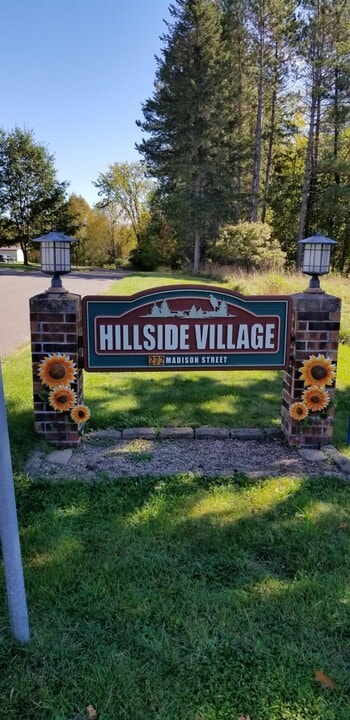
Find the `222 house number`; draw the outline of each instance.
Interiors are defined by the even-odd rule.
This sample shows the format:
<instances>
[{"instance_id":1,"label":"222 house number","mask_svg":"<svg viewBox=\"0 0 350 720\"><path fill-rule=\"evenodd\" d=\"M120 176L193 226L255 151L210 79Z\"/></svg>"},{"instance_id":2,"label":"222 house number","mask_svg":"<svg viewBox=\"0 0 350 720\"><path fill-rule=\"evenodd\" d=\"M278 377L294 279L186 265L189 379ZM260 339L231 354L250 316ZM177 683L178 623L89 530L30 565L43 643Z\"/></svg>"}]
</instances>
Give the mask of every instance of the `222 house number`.
<instances>
[{"instance_id":1,"label":"222 house number","mask_svg":"<svg viewBox=\"0 0 350 720\"><path fill-rule=\"evenodd\" d=\"M165 364L165 357L160 355L149 355L148 358L148 365L151 366L161 366Z\"/></svg>"}]
</instances>

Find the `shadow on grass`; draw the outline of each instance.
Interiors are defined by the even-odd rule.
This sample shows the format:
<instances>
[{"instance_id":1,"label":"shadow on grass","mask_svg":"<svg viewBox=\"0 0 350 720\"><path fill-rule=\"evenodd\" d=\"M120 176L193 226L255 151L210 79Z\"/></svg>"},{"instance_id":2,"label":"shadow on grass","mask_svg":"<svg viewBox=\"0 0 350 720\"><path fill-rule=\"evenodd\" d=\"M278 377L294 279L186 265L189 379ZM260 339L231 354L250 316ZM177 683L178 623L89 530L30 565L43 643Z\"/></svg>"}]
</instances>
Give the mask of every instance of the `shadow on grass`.
<instances>
[{"instance_id":1,"label":"shadow on grass","mask_svg":"<svg viewBox=\"0 0 350 720\"><path fill-rule=\"evenodd\" d=\"M335 407L334 440L334 441L340 451L348 449L349 445L348 437L350 432L350 386L343 389L336 388Z\"/></svg>"},{"instance_id":2,"label":"shadow on grass","mask_svg":"<svg viewBox=\"0 0 350 720\"><path fill-rule=\"evenodd\" d=\"M98 709L100 719L139 718L145 720L232 720L248 713L253 720L348 720L350 704L349 649L350 488L335 481L269 479L257 484L242 477L233 482L183 476L166 480L128 480L90 487L29 485L18 494L33 641L26 650L17 650L4 631L1 652L4 670L0 679L0 707L7 718L69 719L91 702ZM335 681L335 691L326 691L314 683L313 670L322 669ZM13 688L10 701L8 688Z\"/></svg>"},{"instance_id":3,"label":"shadow on grass","mask_svg":"<svg viewBox=\"0 0 350 720\"><path fill-rule=\"evenodd\" d=\"M101 380L103 391L99 396L87 383L86 397L92 412L93 427L113 426L119 428L144 425L157 427L168 426L187 426L210 425L228 427L249 427L254 426L265 427L279 425L282 388L282 380L279 374L271 372L263 378L255 379L253 373L241 383L239 371L229 374L223 379L207 373L201 376L188 373L162 375L158 373L152 376L139 373L127 377L109 374L105 381ZM124 407L124 396L128 406Z\"/></svg>"}]
</instances>

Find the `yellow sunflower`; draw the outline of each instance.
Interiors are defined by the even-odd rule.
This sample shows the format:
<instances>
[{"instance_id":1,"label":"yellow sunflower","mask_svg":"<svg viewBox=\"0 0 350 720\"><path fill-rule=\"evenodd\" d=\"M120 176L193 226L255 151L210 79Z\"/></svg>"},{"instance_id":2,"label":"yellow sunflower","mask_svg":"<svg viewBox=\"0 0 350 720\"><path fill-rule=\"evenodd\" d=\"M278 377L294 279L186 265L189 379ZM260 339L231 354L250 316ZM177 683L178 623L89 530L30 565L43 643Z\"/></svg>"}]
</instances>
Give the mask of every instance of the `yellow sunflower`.
<instances>
[{"instance_id":1,"label":"yellow sunflower","mask_svg":"<svg viewBox=\"0 0 350 720\"><path fill-rule=\"evenodd\" d=\"M73 407L70 414L72 420L77 423L79 424L81 423L85 423L89 418L91 414L90 409L86 406L82 404Z\"/></svg>"},{"instance_id":2,"label":"yellow sunflower","mask_svg":"<svg viewBox=\"0 0 350 720\"><path fill-rule=\"evenodd\" d=\"M48 400L50 405L56 410L60 412L69 411L75 405L76 401L76 394L69 386L61 385L50 391Z\"/></svg>"},{"instance_id":3,"label":"yellow sunflower","mask_svg":"<svg viewBox=\"0 0 350 720\"><path fill-rule=\"evenodd\" d=\"M301 375L301 380L303 380L305 386L316 386L320 387L333 385L332 383L336 375L335 367L330 358L326 358L322 353L317 356L315 355L310 356L309 360L305 360L300 371Z\"/></svg>"},{"instance_id":4,"label":"yellow sunflower","mask_svg":"<svg viewBox=\"0 0 350 720\"><path fill-rule=\"evenodd\" d=\"M316 385L313 385L305 390L303 393L303 400L307 407L311 412L315 412L324 410L328 405L330 401L330 397L327 391L323 388Z\"/></svg>"},{"instance_id":5,"label":"yellow sunflower","mask_svg":"<svg viewBox=\"0 0 350 720\"><path fill-rule=\"evenodd\" d=\"M308 409L305 403L303 402L296 402L291 405L290 410L290 414L293 419L299 421L304 420L308 415Z\"/></svg>"},{"instance_id":6,"label":"yellow sunflower","mask_svg":"<svg viewBox=\"0 0 350 720\"><path fill-rule=\"evenodd\" d=\"M53 388L74 382L77 371L75 367L75 363L67 355L59 353L53 353L44 358L39 365L38 374L43 384L47 385L50 389Z\"/></svg>"}]
</instances>

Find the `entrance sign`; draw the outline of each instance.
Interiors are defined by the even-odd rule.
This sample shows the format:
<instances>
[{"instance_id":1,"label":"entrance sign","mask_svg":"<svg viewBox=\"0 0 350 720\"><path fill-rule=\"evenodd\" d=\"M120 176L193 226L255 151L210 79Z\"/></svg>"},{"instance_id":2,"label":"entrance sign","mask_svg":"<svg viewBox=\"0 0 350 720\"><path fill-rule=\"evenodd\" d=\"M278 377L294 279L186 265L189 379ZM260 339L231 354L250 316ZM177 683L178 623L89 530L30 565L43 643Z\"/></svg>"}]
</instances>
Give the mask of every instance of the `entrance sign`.
<instances>
[{"instance_id":1,"label":"entrance sign","mask_svg":"<svg viewBox=\"0 0 350 720\"><path fill-rule=\"evenodd\" d=\"M124 371L238 369L271 369L286 368L289 362L290 330L290 298L286 296L245 296L219 287L193 284L158 287L129 296L87 296L83 298L84 366L86 371Z\"/></svg>"}]
</instances>

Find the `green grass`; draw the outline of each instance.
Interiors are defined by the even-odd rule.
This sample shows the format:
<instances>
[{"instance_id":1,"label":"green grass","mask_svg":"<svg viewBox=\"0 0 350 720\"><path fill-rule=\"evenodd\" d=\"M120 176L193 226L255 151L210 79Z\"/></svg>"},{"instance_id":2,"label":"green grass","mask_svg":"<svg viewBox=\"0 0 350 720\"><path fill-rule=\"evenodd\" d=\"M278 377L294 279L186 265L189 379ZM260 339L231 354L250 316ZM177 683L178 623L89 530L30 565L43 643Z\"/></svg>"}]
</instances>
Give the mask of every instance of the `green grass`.
<instances>
[{"instance_id":1,"label":"green grass","mask_svg":"<svg viewBox=\"0 0 350 720\"><path fill-rule=\"evenodd\" d=\"M31 263L27 265L25 265L22 263L0 263L0 276L2 270L10 270L8 269L24 272L30 272L34 270L40 270L40 264L38 263Z\"/></svg>"},{"instance_id":2,"label":"green grass","mask_svg":"<svg viewBox=\"0 0 350 720\"><path fill-rule=\"evenodd\" d=\"M350 568L350 485L331 478L268 478L256 482L241 476L211 479L182 474L163 481L150 477L84 485L70 482L54 485L31 481L23 473L23 464L34 444L30 350L26 349L3 361L3 368L32 640L27 647L19 647L10 636L4 577L0 572L0 713L7 720L88 720L87 705L97 708L99 720L237 720L242 715L255 720L350 720L349 642L350 600L348 579ZM85 399L92 411L91 427L146 425L171 425L278 426L281 400L281 377L277 372L126 374L85 374ZM350 346L340 345L337 383L335 444L350 456L346 441L350 401ZM133 292L172 280L164 276L145 278L141 275L118 282L118 292ZM314 682L314 670L322 670L336 685L331 691ZM135 463L140 449L147 460L147 447L135 443Z\"/></svg>"},{"instance_id":3,"label":"green grass","mask_svg":"<svg viewBox=\"0 0 350 720\"><path fill-rule=\"evenodd\" d=\"M348 720L350 713L349 639L350 599L348 580L350 568L350 487L334 480L266 479L258 483L241 478L210 480L184 475L166 480L124 480L87 487L73 484L54 486L23 483L18 492L19 512L32 637L31 645L20 649L10 638L3 590L0 594L0 711L7 720L83 720L89 703L97 709L99 720L237 720L242 713L254 720ZM323 670L335 684L335 690L326 690L314 681L314 670Z\"/></svg>"}]
</instances>

